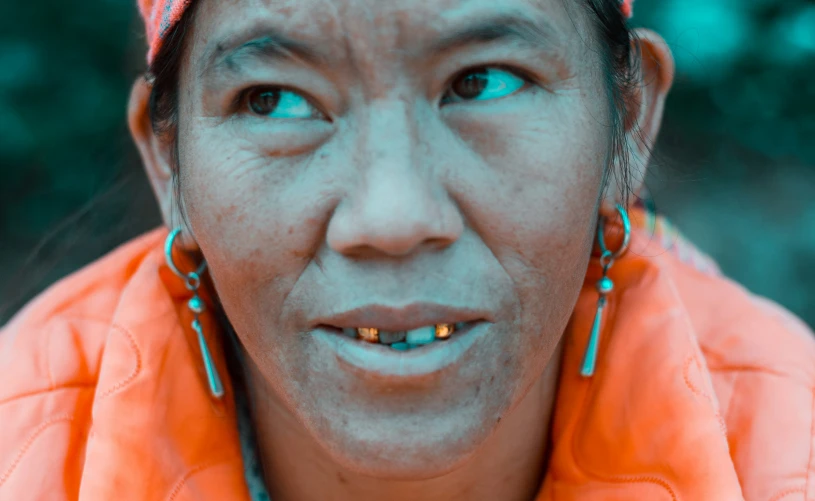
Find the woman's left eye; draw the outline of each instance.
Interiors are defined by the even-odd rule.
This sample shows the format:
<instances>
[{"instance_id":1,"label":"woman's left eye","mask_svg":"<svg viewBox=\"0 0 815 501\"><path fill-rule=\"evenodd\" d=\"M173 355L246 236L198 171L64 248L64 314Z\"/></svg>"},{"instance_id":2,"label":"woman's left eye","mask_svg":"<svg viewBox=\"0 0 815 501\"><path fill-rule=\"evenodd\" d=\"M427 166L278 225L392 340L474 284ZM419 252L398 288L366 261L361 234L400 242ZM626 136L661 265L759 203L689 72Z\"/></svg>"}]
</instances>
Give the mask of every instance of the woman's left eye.
<instances>
[{"instance_id":1,"label":"woman's left eye","mask_svg":"<svg viewBox=\"0 0 815 501\"><path fill-rule=\"evenodd\" d=\"M527 85L527 80L507 70L493 67L483 67L463 73L454 80L450 88L442 99L442 104L446 104L467 101L481 101L502 98L516 93Z\"/></svg>"},{"instance_id":2,"label":"woman's left eye","mask_svg":"<svg viewBox=\"0 0 815 501\"><path fill-rule=\"evenodd\" d=\"M323 115L304 97L299 93L286 89L269 87L252 89L244 95L245 107L254 114L271 118L292 119L300 119L319 118Z\"/></svg>"}]
</instances>

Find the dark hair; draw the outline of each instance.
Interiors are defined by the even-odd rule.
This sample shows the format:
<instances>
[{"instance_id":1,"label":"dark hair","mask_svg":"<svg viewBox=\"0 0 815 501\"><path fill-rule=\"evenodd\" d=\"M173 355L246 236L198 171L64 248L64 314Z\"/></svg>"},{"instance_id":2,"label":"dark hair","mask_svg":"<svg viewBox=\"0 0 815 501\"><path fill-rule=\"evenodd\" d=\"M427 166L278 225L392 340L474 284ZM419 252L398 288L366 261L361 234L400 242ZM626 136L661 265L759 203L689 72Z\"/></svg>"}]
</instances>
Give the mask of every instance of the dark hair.
<instances>
[{"instance_id":1,"label":"dark hair","mask_svg":"<svg viewBox=\"0 0 815 501\"><path fill-rule=\"evenodd\" d=\"M638 84L640 67L638 54L632 54L632 48L637 47L633 43L634 37L621 10L619 0L585 0L585 5L592 14L591 18L595 29L593 33L596 38L593 47L600 47L600 58L602 62L610 108L611 149L609 165L617 164L617 169L610 169L617 178L617 183L621 188L624 201L629 201L633 191L630 158L625 138L625 119L628 103L634 96L634 92Z\"/></svg>"},{"instance_id":2,"label":"dark hair","mask_svg":"<svg viewBox=\"0 0 815 501\"><path fill-rule=\"evenodd\" d=\"M181 200L179 177L179 157L178 140L180 78L181 64L188 32L191 28L197 6L201 2L193 1L176 24L166 34L161 48L155 55L145 77L152 85L149 101L149 111L153 132L171 143L171 167L173 171L173 192L177 200ZM187 219L183 206L179 206L181 217Z\"/></svg>"},{"instance_id":3,"label":"dark hair","mask_svg":"<svg viewBox=\"0 0 815 501\"><path fill-rule=\"evenodd\" d=\"M612 173L621 188L624 200L628 201L632 192L632 175L629 155L626 148L624 119L628 101L633 98L639 74L638 57L632 57L633 35L621 10L619 0L581 0L580 5L587 10L594 29L589 44L599 50L610 108L610 118L611 143L608 166L616 164L616 168L607 168L604 184L608 182L608 174ZM180 20L167 34L164 42L148 69L147 76L153 85L150 97L149 110L154 131L173 143L173 168L175 172L175 195L179 200L178 169L179 163L177 146L179 79L186 34L191 27L194 18L197 1L193 1Z\"/></svg>"}]
</instances>

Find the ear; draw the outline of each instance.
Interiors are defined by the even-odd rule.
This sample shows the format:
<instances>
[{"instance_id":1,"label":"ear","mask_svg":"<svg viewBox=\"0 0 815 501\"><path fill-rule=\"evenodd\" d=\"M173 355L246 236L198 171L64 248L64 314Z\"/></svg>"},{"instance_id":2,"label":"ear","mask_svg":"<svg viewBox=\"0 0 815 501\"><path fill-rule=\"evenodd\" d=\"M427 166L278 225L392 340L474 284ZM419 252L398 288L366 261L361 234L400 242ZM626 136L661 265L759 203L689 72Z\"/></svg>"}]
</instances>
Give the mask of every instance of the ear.
<instances>
[{"instance_id":1,"label":"ear","mask_svg":"<svg viewBox=\"0 0 815 501\"><path fill-rule=\"evenodd\" d=\"M138 77L135 82L131 91L128 109L128 122L130 131L141 157L147 175L157 199L165 225L170 228L184 223L179 211L179 203L175 199L172 164L174 146L171 141L156 134L153 129L149 109L149 103L152 86L144 77ZM191 233L184 230L181 245L186 248L191 244L186 237Z\"/></svg>"},{"instance_id":2,"label":"ear","mask_svg":"<svg viewBox=\"0 0 815 501\"><path fill-rule=\"evenodd\" d=\"M641 192L651 158L651 152L656 140L661 126L665 101L673 82L675 67L673 56L667 44L661 36L649 29L637 28L632 32L632 56L639 59L632 62L639 69L634 88L626 100L626 111L623 121L625 132L625 146L630 158L630 169L632 188L632 196L637 196ZM623 192L620 186L615 186L612 179L602 204L602 211L610 214L616 214L615 203L630 203L634 200L622 200Z\"/></svg>"},{"instance_id":3,"label":"ear","mask_svg":"<svg viewBox=\"0 0 815 501\"><path fill-rule=\"evenodd\" d=\"M172 152L172 145L154 132L149 114L149 102L152 86L145 77L138 77L135 82L131 91L128 109L128 122L130 131L141 157L147 175L158 201L164 222L168 227L172 228L174 217L172 206L173 193Z\"/></svg>"}]
</instances>

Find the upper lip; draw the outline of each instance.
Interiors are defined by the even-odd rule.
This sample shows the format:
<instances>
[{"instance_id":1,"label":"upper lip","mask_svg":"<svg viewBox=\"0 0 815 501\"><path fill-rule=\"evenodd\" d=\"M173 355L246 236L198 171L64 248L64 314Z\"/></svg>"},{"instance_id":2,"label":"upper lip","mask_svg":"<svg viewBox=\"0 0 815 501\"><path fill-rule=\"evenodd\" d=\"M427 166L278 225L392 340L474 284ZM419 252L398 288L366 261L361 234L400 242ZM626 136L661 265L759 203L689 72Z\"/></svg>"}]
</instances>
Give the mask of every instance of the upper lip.
<instances>
[{"instance_id":1,"label":"upper lip","mask_svg":"<svg viewBox=\"0 0 815 501\"><path fill-rule=\"evenodd\" d=\"M375 328L386 331L406 331L427 326L441 324L452 324L461 322L490 321L490 316L487 311L478 309L455 307L433 303L413 303L399 307L372 304L315 319L313 326L326 325L339 328L358 328L362 327Z\"/></svg>"}]
</instances>

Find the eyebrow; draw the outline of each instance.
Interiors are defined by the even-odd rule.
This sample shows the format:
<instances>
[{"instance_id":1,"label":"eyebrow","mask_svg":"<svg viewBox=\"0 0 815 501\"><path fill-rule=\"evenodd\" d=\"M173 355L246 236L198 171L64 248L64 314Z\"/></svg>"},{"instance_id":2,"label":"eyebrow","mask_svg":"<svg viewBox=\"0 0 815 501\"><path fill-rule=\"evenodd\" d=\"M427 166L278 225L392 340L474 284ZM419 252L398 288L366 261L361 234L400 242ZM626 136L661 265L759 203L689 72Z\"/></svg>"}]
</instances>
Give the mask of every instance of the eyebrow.
<instances>
[{"instance_id":1,"label":"eyebrow","mask_svg":"<svg viewBox=\"0 0 815 501\"><path fill-rule=\"evenodd\" d=\"M332 59L327 53L308 43L293 39L279 30L267 24L260 24L246 32L225 38L206 51L201 59L201 77L211 72L226 69L233 73L239 72L240 60L246 58L259 58L275 60L301 60L316 64L329 64ZM475 22L453 30L420 49L420 53L431 54L447 53L469 45L482 44L498 41L513 41L537 48L552 50L556 48L557 32L552 25L544 20L535 20L523 15L507 13L480 18Z\"/></svg>"},{"instance_id":2,"label":"eyebrow","mask_svg":"<svg viewBox=\"0 0 815 501\"><path fill-rule=\"evenodd\" d=\"M455 30L432 43L426 51L432 53L450 52L468 45L489 43L496 41L513 41L538 48L554 49L558 38L557 32L551 24L543 20L534 20L524 15L504 13L479 20L474 24L470 24Z\"/></svg>"},{"instance_id":3,"label":"eyebrow","mask_svg":"<svg viewBox=\"0 0 815 501\"><path fill-rule=\"evenodd\" d=\"M274 60L295 60L300 59L312 63L325 63L330 59L327 54L304 42L293 39L274 27L266 25L260 25L246 32L240 33L236 36L228 37L216 44L201 57L201 76L224 69L229 70L234 73L239 71L239 60L246 58L262 58Z\"/></svg>"}]
</instances>

